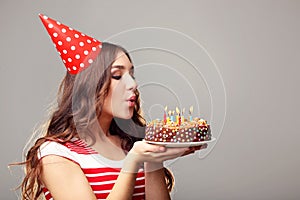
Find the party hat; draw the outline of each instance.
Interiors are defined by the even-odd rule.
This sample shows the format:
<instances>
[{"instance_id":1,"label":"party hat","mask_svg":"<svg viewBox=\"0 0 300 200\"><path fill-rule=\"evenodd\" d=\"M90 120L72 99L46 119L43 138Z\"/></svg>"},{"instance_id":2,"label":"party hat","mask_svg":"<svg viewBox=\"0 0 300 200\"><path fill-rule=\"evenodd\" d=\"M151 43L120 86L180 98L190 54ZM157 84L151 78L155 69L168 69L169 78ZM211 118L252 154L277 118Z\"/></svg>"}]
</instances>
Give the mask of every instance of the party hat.
<instances>
[{"instance_id":1,"label":"party hat","mask_svg":"<svg viewBox=\"0 0 300 200\"><path fill-rule=\"evenodd\" d=\"M67 69L70 74L76 74L89 66L95 60L96 56L100 53L102 46L101 42L91 37L69 27L61 23L42 14L38 14L41 20L49 34L63 62Z\"/></svg>"}]
</instances>

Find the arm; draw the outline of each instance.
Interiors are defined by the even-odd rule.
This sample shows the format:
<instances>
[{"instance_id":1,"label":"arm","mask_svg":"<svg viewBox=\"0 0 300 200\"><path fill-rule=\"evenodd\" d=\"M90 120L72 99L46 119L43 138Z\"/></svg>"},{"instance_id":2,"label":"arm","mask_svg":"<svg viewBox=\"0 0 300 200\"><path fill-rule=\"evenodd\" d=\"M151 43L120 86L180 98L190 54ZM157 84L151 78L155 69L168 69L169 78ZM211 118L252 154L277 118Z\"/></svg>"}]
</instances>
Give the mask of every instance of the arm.
<instances>
[{"instance_id":1,"label":"arm","mask_svg":"<svg viewBox=\"0 0 300 200\"><path fill-rule=\"evenodd\" d=\"M142 142L136 142L134 146L127 156L121 172L114 186L107 199L127 200L132 198L137 172L140 165L145 162L150 162L154 164L146 164L144 169L148 171L145 175L147 180L146 187L146 191L147 199L170 199L165 183L163 172L161 169L151 172L153 167L157 167L157 163L163 163L163 161L175 158L180 156L188 149L184 148L167 148L149 144ZM86 178L79 165L63 157L53 155L49 155L42 158L41 160L43 168L41 175L41 180L48 189L55 200L80 200L84 199L91 200L97 200ZM155 194L156 188L160 188L160 194Z\"/></svg>"},{"instance_id":2,"label":"arm","mask_svg":"<svg viewBox=\"0 0 300 200\"><path fill-rule=\"evenodd\" d=\"M159 163L151 162L145 162L145 187L146 199L149 200L170 200L170 194L167 188L165 177L164 168L163 163L157 162ZM205 149L207 147L207 144L195 147L191 147L187 150L180 156L183 156L188 155L195 152L196 151L201 149Z\"/></svg>"},{"instance_id":3,"label":"arm","mask_svg":"<svg viewBox=\"0 0 300 200\"><path fill-rule=\"evenodd\" d=\"M133 160L129 159L125 159L124 165L118 177L116 182L113 187L111 192L110 193L107 198L109 200L117 200L115 199L122 200L131 200L132 198L135 184L138 170L140 165L136 162L130 162Z\"/></svg>"},{"instance_id":4,"label":"arm","mask_svg":"<svg viewBox=\"0 0 300 200\"><path fill-rule=\"evenodd\" d=\"M79 165L65 158L58 156L53 155L49 155L41 158L42 165L42 169L41 178L43 183L47 188L50 192L54 200L80 200L84 199L91 200L96 200L96 197L93 192L86 178Z\"/></svg>"},{"instance_id":5,"label":"arm","mask_svg":"<svg viewBox=\"0 0 300 200\"><path fill-rule=\"evenodd\" d=\"M166 184L165 175L163 166L163 162L167 160L173 159L181 156L185 154L190 148L168 148L161 146L149 144L143 141L141 142L136 142L126 158L131 163L140 162L144 162L145 180L145 194L147 200L166 200L170 199L170 195Z\"/></svg>"},{"instance_id":6,"label":"arm","mask_svg":"<svg viewBox=\"0 0 300 200\"><path fill-rule=\"evenodd\" d=\"M162 163L158 163L146 162L145 165L145 191L147 200L171 200L170 195L166 185L165 176Z\"/></svg>"},{"instance_id":7,"label":"arm","mask_svg":"<svg viewBox=\"0 0 300 200\"><path fill-rule=\"evenodd\" d=\"M41 175L42 181L45 186L50 192L54 200L96 200L96 197L86 178L79 165L63 157L54 155L49 155L42 158L41 160L43 168ZM133 163L126 162L126 171L122 171L118 177L116 182L112 190L106 199L110 199L127 200L132 199L133 192L137 173L131 173L132 172L138 172L138 166ZM131 172L129 173L127 171L127 170Z\"/></svg>"}]
</instances>

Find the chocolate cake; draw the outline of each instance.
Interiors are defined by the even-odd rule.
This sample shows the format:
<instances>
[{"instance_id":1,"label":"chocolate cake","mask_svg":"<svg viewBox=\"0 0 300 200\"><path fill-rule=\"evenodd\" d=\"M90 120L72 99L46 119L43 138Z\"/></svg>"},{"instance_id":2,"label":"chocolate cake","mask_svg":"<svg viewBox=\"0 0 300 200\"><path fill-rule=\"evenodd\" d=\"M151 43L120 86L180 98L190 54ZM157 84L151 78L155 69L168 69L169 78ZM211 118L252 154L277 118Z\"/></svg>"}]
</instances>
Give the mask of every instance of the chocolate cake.
<instances>
[{"instance_id":1,"label":"chocolate cake","mask_svg":"<svg viewBox=\"0 0 300 200\"><path fill-rule=\"evenodd\" d=\"M196 118L192 118L194 119L186 120L180 123L171 121L166 122L165 120L154 120L148 123L146 129L145 141L160 142L183 143L197 142L208 141L212 139L211 131L210 126L204 119Z\"/></svg>"}]
</instances>

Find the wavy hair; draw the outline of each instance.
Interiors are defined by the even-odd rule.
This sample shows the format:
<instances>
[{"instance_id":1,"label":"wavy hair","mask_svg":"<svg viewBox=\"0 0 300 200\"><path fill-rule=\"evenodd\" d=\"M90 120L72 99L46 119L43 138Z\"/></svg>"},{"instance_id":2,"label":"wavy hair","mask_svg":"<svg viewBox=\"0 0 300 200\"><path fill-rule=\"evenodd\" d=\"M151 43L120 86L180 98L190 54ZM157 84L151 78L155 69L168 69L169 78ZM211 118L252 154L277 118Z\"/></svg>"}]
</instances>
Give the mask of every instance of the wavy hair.
<instances>
[{"instance_id":1,"label":"wavy hair","mask_svg":"<svg viewBox=\"0 0 300 200\"><path fill-rule=\"evenodd\" d=\"M25 157L25 161L21 163L17 163L17 165L25 165L25 176L20 186L22 194L22 199L27 200L38 200L42 193L41 171L43 167L39 161L38 154L40 146L46 141L55 141L63 144L75 137L89 137L94 140L93 131L95 126L101 113L103 102L108 93L111 80L111 65L115 60L119 52L124 52L131 62L129 54L124 48L110 43L102 43L102 49L91 66L76 75L66 73L59 87L56 106L52 109L49 120L43 126L45 129L42 134L29 149ZM122 149L126 151L130 150L135 142L144 138L145 126L146 124L141 112L140 105L140 98L138 90L136 90L137 101L134 110L133 115L131 119L122 119L114 118L110 126L110 133L119 136L122 142ZM165 175L166 181L169 191L173 188L173 175L165 168ZM80 134L82 131L86 135Z\"/></svg>"}]
</instances>

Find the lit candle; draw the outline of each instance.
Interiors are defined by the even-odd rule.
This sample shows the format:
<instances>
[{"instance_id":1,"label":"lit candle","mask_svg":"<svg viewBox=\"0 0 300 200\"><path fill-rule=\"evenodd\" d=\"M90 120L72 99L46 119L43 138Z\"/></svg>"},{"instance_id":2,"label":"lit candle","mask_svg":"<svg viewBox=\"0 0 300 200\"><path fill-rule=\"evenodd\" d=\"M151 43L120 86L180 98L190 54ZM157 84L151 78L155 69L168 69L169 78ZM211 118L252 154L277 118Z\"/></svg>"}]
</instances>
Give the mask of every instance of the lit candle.
<instances>
[{"instance_id":1,"label":"lit candle","mask_svg":"<svg viewBox=\"0 0 300 200\"><path fill-rule=\"evenodd\" d=\"M193 114L193 106L191 106L189 110L189 113L190 121L193 121L192 112Z\"/></svg>"},{"instance_id":2,"label":"lit candle","mask_svg":"<svg viewBox=\"0 0 300 200\"><path fill-rule=\"evenodd\" d=\"M164 114L163 118L164 120L164 124L168 123L167 122L167 118L166 114L167 110L167 105L164 110Z\"/></svg>"},{"instance_id":3,"label":"lit candle","mask_svg":"<svg viewBox=\"0 0 300 200\"><path fill-rule=\"evenodd\" d=\"M182 111L181 121L183 124L185 119L184 116L185 108L183 108Z\"/></svg>"},{"instance_id":4,"label":"lit candle","mask_svg":"<svg viewBox=\"0 0 300 200\"><path fill-rule=\"evenodd\" d=\"M170 122L171 111L168 111L167 123L169 124L171 121Z\"/></svg>"},{"instance_id":5,"label":"lit candle","mask_svg":"<svg viewBox=\"0 0 300 200\"><path fill-rule=\"evenodd\" d=\"M174 113L176 112L172 111L171 112L171 122L172 122L176 121L174 119Z\"/></svg>"},{"instance_id":6,"label":"lit candle","mask_svg":"<svg viewBox=\"0 0 300 200\"><path fill-rule=\"evenodd\" d=\"M180 110L179 111L178 107L176 107L176 114L177 112L176 119L176 123L179 124Z\"/></svg>"}]
</instances>

